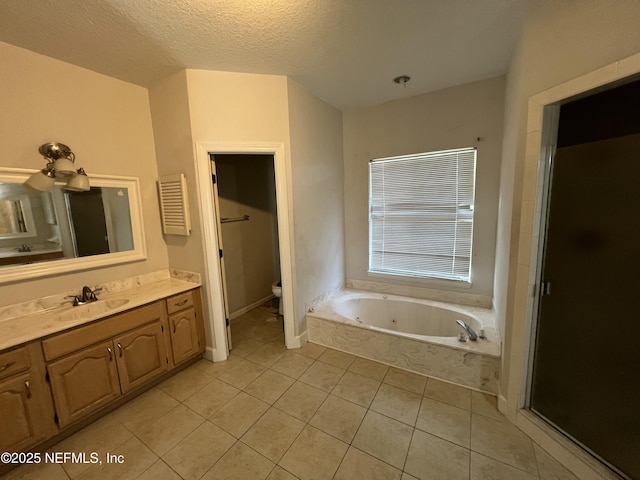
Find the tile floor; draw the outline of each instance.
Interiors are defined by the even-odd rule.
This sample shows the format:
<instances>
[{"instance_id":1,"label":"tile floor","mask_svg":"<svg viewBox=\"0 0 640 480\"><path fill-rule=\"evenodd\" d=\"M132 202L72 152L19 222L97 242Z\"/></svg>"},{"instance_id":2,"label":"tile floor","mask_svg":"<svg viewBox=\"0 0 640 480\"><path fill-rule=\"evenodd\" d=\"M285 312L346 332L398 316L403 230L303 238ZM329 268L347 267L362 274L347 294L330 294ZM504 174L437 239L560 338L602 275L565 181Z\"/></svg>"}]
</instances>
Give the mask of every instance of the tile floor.
<instances>
[{"instance_id":1,"label":"tile floor","mask_svg":"<svg viewBox=\"0 0 640 480\"><path fill-rule=\"evenodd\" d=\"M493 397L309 343L299 350L285 349L281 321L267 305L232 321L234 349L227 362L213 363L202 360L55 446L49 451L98 452L102 459L106 452L124 456L124 464L51 464L19 467L2 479L45 479L234 480L268 479L335 480L380 479L491 480L578 480L500 415Z\"/></svg>"}]
</instances>

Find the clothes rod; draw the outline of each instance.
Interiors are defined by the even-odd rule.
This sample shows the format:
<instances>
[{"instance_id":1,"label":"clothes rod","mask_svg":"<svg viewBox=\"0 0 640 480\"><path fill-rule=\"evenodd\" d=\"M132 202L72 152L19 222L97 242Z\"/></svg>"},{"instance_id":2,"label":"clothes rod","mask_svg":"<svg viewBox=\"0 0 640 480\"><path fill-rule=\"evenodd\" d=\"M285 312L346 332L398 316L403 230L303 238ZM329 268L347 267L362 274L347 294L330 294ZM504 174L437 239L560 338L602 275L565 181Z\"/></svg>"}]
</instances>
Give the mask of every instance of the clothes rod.
<instances>
[{"instance_id":1,"label":"clothes rod","mask_svg":"<svg viewBox=\"0 0 640 480\"><path fill-rule=\"evenodd\" d=\"M245 215L241 217L225 218L221 218L221 223L227 223L243 221L248 221L250 217L248 216L250 215Z\"/></svg>"}]
</instances>

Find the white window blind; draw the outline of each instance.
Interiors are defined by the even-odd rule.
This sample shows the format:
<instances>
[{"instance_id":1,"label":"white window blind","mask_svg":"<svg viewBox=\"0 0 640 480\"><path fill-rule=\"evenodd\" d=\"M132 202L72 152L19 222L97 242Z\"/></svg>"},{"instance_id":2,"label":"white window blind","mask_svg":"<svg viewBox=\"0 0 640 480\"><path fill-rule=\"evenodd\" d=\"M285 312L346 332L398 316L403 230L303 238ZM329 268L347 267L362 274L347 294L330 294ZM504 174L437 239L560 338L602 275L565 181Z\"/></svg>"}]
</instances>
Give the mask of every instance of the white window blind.
<instances>
[{"instance_id":1,"label":"white window blind","mask_svg":"<svg viewBox=\"0 0 640 480\"><path fill-rule=\"evenodd\" d=\"M476 148L459 149L372 160L370 166L369 271L375 273L421 277L429 277L470 282L474 205Z\"/></svg>"}]
</instances>

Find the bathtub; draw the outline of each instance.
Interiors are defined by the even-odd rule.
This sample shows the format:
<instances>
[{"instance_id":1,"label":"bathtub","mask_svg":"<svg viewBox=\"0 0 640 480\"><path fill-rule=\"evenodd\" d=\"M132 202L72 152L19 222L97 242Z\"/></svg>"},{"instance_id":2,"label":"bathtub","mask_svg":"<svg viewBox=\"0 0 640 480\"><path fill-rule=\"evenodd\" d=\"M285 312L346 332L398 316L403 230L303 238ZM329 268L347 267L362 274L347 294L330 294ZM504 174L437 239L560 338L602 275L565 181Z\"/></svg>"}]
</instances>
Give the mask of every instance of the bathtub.
<instances>
[{"instance_id":1,"label":"bathtub","mask_svg":"<svg viewBox=\"0 0 640 480\"><path fill-rule=\"evenodd\" d=\"M500 357L500 343L495 324L495 315L491 309L451 304L428 300L354 290L344 290L306 314L309 341L408 370L489 393L496 394ZM460 342L457 336L465 331L455 322L459 318L477 332L483 328L486 338L475 341Z\"/></svg>"}]
</instances>

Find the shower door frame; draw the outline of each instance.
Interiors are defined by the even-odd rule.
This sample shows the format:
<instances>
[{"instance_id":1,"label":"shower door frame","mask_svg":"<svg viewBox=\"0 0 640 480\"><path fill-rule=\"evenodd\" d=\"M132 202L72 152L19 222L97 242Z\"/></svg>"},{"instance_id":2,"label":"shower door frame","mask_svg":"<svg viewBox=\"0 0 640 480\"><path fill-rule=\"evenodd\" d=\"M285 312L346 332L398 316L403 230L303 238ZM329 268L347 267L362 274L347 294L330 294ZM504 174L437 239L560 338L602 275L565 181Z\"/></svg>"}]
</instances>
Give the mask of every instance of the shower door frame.
<instances>
[{"instance_id":1,"label":"shower door frame","mask_svg":"<svg viewBox=\"0 0 640 480\"><path fill-rule=\"evenodd\" d=\"M498 398L498 407L513 423L562 464L580 478L595 478L616 479L620 477L542 419L528 409L532 351L538 310L538 296L540 289L540 268L544 251L544 235L551 162L558 128L549 128L557 119L558 109L563 103L629 82L637 79L640 73L640 54L636 54L580 76L530 97L528 104L525 151L521 169L522 189L513 199L520 204L519 227L513 227L518 234L517 249L517 260L509 275L515 283L513 291L509 293L507 317L512 321L506 336L504 354L509 367Z\"/></svg>"}]
</instances>

